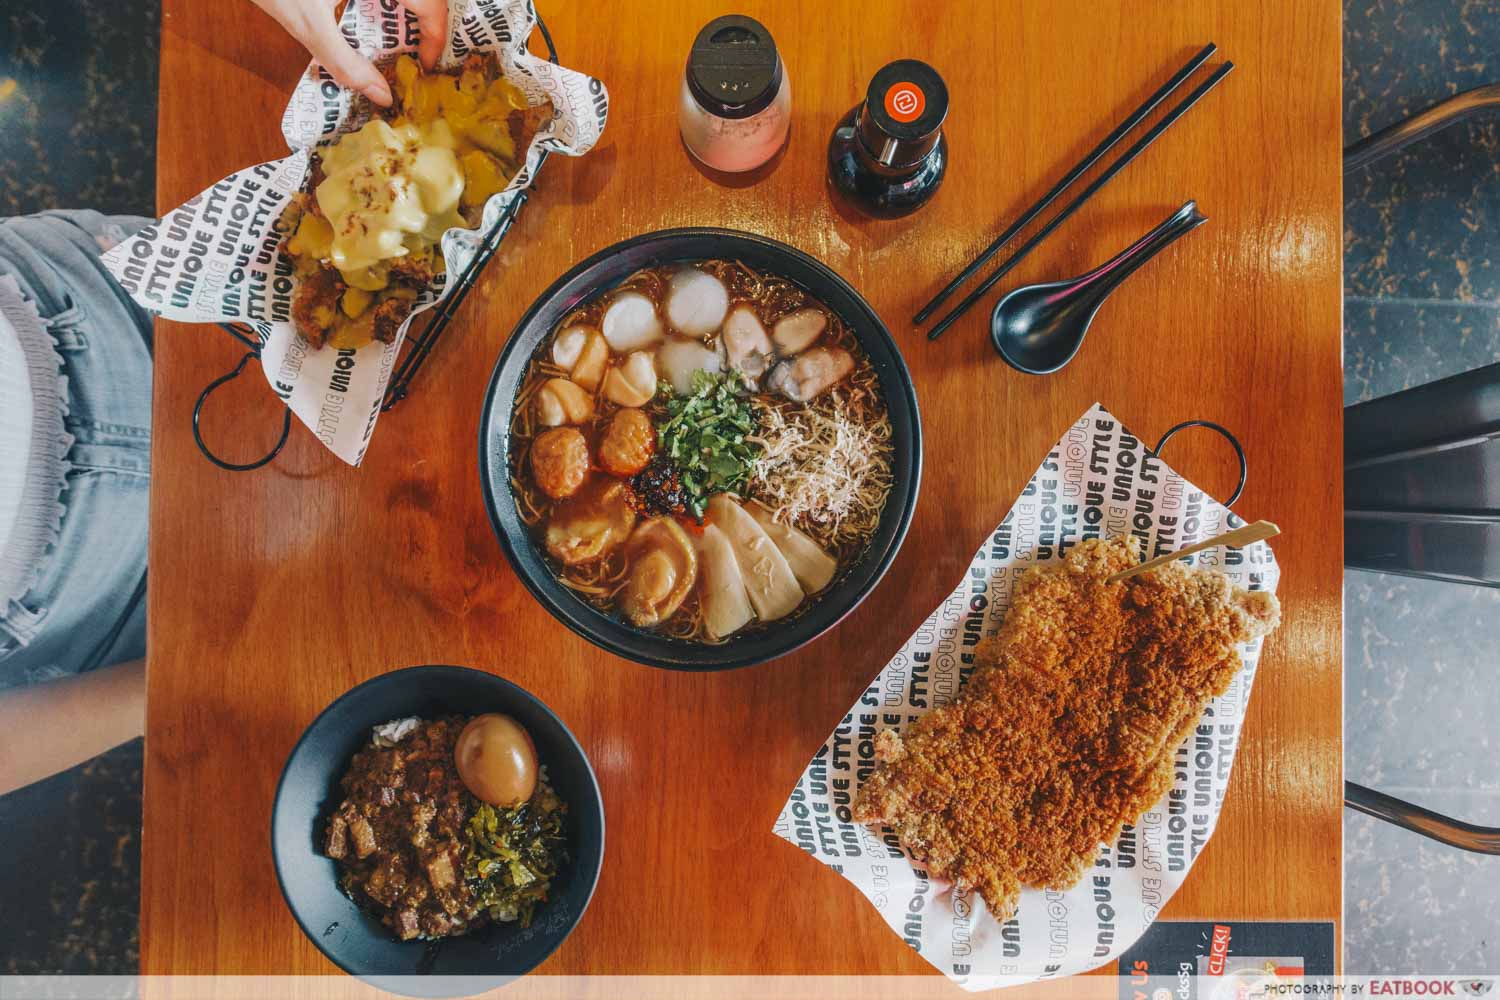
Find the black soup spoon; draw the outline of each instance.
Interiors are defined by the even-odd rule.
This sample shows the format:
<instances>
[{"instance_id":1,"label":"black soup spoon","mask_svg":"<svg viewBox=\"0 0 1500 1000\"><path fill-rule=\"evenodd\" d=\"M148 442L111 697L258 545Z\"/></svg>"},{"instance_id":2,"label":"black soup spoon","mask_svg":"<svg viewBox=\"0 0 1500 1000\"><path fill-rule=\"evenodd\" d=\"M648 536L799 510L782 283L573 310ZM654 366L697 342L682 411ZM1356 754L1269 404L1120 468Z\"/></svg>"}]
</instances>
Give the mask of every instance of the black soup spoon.
<instances>
[{"instance_id":1,"label":"black soup spoon","mask_svg":"<svg viewBox=\"0 0 1500 1000\"><path fill-rule=\"evenodd\" d=\"M997 304L991 317L991 338L998 353L1011 367L1028 374L1047 374L1059 370L1072 360L1081 346L1093 318L1107 297L1130 275L1174 241L1207 221L1191 199L1162 223L1106 263L1072 280L1023 286L1007 294Z\"/></svg>"}]
</instances>

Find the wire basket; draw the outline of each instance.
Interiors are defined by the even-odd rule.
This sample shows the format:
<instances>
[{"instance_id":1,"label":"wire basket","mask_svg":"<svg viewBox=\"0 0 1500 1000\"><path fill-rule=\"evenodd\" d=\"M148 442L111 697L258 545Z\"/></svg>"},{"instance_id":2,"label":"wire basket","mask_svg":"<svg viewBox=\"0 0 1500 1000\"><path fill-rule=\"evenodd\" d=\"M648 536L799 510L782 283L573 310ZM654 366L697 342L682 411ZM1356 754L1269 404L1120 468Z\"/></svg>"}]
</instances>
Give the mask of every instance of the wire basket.
<instances>
[{"instance_id":1,"label":"wire basket","mask_svg":"<svg viewBox=\"0 0 1500 1000\"><path fill-rule=\"evenodd\" d=\"M532 175L532 184L519 192L482 240L479 249L459 277L451 292L428 314L424 323L419 317L407 332L381 404L381 413L389 411L408 396L413 382L424 366L458 309L507 234L534 187L535 179L549 154L543 149ZM268 453L254 461L239 463L226 461L213 452L203 438L200 425L202 411L210 396L223 385L237 378L252 359L259 361L263 345L251 327L241 324L219 324L220 328L247 347L247 351L232 369L207 384L198 397L192 413L192 430L195 443L202 455L215 466L228 471L241 472L261 468L275 459L289 438L292 415L289 406L284 410L282 427L278 440ZM555 64L559 61L554 42L539 15L536 26L547 46L549 60ZM415 328L419 322L423 326L419 333Z\"/></svg>"}]
</instances>

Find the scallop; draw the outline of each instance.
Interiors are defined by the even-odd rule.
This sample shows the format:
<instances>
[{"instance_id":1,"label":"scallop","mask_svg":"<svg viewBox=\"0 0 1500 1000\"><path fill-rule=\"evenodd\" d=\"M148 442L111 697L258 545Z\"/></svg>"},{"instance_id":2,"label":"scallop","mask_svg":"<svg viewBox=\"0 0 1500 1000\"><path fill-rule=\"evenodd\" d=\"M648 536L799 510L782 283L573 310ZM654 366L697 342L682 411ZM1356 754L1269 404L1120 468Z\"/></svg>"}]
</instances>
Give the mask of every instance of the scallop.
<instances>
[{"instance_id":1,"label":"scallop","mask_svg":"<svg viewBox=\"0 0 1500 1000\"><path fill-rule=\"evenodd\" d=\"M571 372L578 361L591 328L582 325L569 327L558 333L554 339L551 352L553 361L558 367Z\"/></svg>"},{"instance_id":2,"label":"scallop","mask_svg":"<svg viewBox=\"0 0 1500 1000\"><path fill-rule=\"evenodd\" d=\"M621 406L630 407L641 407L651 400L657 389L657 376L652 351L635 351L629 355L621 365L611 368L605 378L604 391L606 397Z\"/></svg>"},{"instance_id":3,"label":"scallop","mask_svg":"<svg viewBox=\"0 0 1500 1000\"><path fill-rule=\"evenodd\" d=\"M671 277L666 299L667 320L678 332L702 340L718 330L724 321L729 302L727 289L716 277L698 269L689 267L678 271Z\"/></svg>"},{"instance_id":4,"label":"scallop","mask_svg":"<svg viewBox=\"0 0 1500 1000\"><path fill-rule=\"evenodd\" d=\"M821 309L805 308L796 311L777 321L772 332L772 337L777 353L784 357L798 354L810 347L821 335L828 325L828 317Z\"/></svg>"},{"instance_id":5,"label":"scallop","mask_svg":"<svg viewBox=\"0 0 1500 1000\"><path fill-rule=\"evenodd\" d=\"M767 387L792 401L802 403L808 402L849 375L854 369L854 359L848 351L841 348L818 347L778 363L767 376Z\"/></svg>"},{"instance_id":6,"label":"scallop","mask_svg":"<svg viewBox=\"0 0 1500 1000\"><path fill-rule=\"evenodd\" d=\"M706 525L697 540L700 568L699 596L705 624L712 638L722 639L741 629L755 616L732 545L727 535L712 523Z\"/></svg>"},{"instance_id":7,"label":"scallop","mask_svg":"<svg viewBox=\"0 0 1500 1000\"><path fill-rule=\"evenodd\" d=\"M582 424L591 420L594 414L594 404L592 396L580 386L568 379L553 378L546 381L536 393L535 402L538 421L545 426L555 427L567 424Z\"/></svg>"},{"instance_id":8,"label":"scallop","mask_svg":"<svg viewBox=\"0 0 1500 1000\"><path fill-rule=\"evenodd\" d=\"M728 494L718 494L708 501L708 515L714 526L723 530L731 543L752 606L759 617L767 622L789 615L802 602L803 592L787 560L762 528Z\"/></svg>"},{"instance_id":9,"label":"scallop","mask_svg":"<svg viewBox=\"0 0 1500 1000\"><path fill-rule=\"evenodd\" d=\"M610 348L617 353L623 354L651 347L662 339L662 325L653 302L644 295L637 292L626 292L617 296L605 311L602 322L602 333Z\"/></svg>"},{"instance_id":10,"label":"scallop","mask_svg":"<svg viewBox=\"0 0 1500 1000\"><path fill-rule=\"evenodd\" d=\"M656 358L657 366L664 378L672 384L674 392L679 396L691 394L693 388L693 376L697 371L718 372L723 367L719 354L696 341L677 339L669 339L657 352Z\"/></svg>"},{"instance_id":11,"label":"scallop","mask_svg":"<svg viewBox=\"0 0 1500 1000\"><path fill-rule=\"evenodd\" d=\"M641 524L630 537L627 554L630 568L626 582L619 595L620 607L635 625L645 627L660 624L677 611L696 582L698 569L697 555L689 537L674 518L656 517Z\"/></svg>"},{"instance_id":12,"label":"scallop","mask_svg":"<svg viewBox=\"0 0 1500 1000\"><path fill-rule=\"evenodd\" d=\"M736 308L730 313L723 326L720 340L728 367L739 371L753 380L759 379L765 372L773 359L773 345L764 327L751 307L743 305Z\"/></svg>"},{"instance_id":13,"label":"scallop","mask_svg":"<svg viewBox=\"0 0 1500 1000\"><path fill-rule=\"evenodd\" d=\"M793 525L777 522L769 510L757 503L750 503L744 508L773 542L786 559L800 586L808 594L817 593L830 583L837 570L837 561L829 555L809 536Z\"/></svg>"},{"instance_id":14,"label":"scallop","mask_svg":"<svg viewBox=\"0 0 1500 1000\"><path fill-rule=\"evenodd\" d=\"M582 327L583 337L571 370L570 379L592 393L597 390L604 376L610 355L609 348L601 333L592 327Z\"/></svg>"}]
</instances>

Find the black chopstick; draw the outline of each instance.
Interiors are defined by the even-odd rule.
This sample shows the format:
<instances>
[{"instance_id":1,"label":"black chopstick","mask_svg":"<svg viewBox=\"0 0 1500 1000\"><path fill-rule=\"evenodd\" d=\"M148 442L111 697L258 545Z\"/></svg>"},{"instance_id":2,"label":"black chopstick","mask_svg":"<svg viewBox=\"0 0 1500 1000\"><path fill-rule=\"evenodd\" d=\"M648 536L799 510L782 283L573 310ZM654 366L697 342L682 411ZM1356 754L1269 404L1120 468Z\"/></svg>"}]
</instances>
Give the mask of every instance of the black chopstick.
<instances>
[{"instance_id":1,"label":"black chopstick","mask_svg":"<svg viewBox=\"0 0 1500 1000\"><path fill-rule=\"evenodd\" d=\"M1066 220L1091 197L1225 77L1233 68L1233 62L1226 62L1169 112L1042 229L968 295L929 331L928 340L935 340L1047 236Z\"/></svg>"},{"instance_id":2,"label":"black chopstick","mask_svg":"<svg viewBox=\"0 0 1500 1000\"><path fill-rule=\"evenodd\" d=\"M962 284L972 276L1022 229L1032 221L1059 195L1089 169L1122 138L1150 114L1156 107L1218 50L1212 41L1196 54L1162 86L1124 120L1047 193L988 246L913 317L913 324L921 324Z\"/></svg>"}]
</instances>

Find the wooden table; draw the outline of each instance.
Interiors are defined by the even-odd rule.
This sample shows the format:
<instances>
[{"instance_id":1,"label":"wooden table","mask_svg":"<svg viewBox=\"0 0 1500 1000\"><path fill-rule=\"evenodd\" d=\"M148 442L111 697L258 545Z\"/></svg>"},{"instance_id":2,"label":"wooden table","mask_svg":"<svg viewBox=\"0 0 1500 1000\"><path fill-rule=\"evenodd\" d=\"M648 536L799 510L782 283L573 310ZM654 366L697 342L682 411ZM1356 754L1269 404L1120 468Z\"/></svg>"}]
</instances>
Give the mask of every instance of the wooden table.
<instances>
[{"instance_id":1,"label":"wooden table","mask_svg":"<svg viewBox=\"0 0 1500 1000\"><path fill-rule=\"evenodd\" d=\"M563 60L608 82L612 113L603 143L583 160L552 157L529 206L406 403L382 419L362 469L342 466L300 425L274 465L248 475L217 471L194 450L189 417L197 392L241 352L216 330L160 323L157 343L142 921L142 970L153 973L332 972L286 911L274 877L266 830L275 783L288 750L318 710L357 682L402 665L455 662L502 673L548 701L579 736L597 768L608 811L609 845L597 896L576 932L543 973L933 973L890 932L854 888L769 832L806 759L887 658L955 584L968 558L1065 427L1099 399L1147 441L1187 417L1221 421L1244 441L1252 473L1238 512L1279 522L1285 622L1268 644L1218 834L1163 917L1339 920L1341 907L1341 351L1340 6L1335 2L1064 3L688 2L658 17L636 4L542 2ZM753 669L701 676L644 668L600 652L551 619L517 582L490 530L476 475L476 427L489 369L521 312L548 283L579 258L631 234L694 223L742 228L790 242L825 261L868 295L906 353L923 410L926 458L922 496L906 544L880 588L837 630L796 655ZM1057 376L1022 377L999 362L983 334L986 307L931 345L906 322L918 305L1206 40L1238 65L1229 79L1059 231L1004 286L1077 273L1098 262L1193 196L1211 221L1125 285L1105 308L1078 359ZM277 123L306 55L246 0L165 0L161 67L159 205L170 208L237 167L285 154ZM906 221L868 223L837 212L824 192L823 148L831 128L885 61L911 55L938 66L951 89L951 170L934 203ZM687 48L701 23L734 7L757 16L774 31L793 80L795 123L787 155L751 185L720 185L693 167L676 134L676 96ZM278 404L252 369L204 418L208 437L258 455L279 428ZM1235 481L1229 448L1201 431L1172 444L1171 463L1221 497Z\"/></svg>"}]
</instances>

